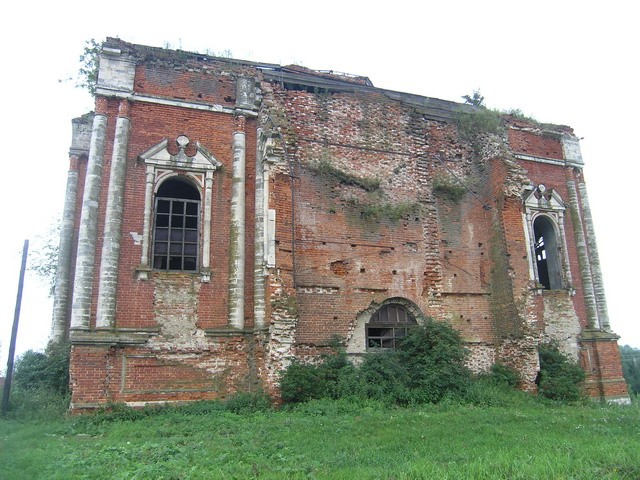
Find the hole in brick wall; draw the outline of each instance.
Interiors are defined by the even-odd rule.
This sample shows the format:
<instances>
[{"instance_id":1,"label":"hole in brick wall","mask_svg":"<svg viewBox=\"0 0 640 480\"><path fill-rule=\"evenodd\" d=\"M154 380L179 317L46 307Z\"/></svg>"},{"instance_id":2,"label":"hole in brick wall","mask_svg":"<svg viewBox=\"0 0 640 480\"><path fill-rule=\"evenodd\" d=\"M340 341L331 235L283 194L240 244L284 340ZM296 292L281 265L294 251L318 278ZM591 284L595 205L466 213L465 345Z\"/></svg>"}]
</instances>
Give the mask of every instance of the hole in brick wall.
<instances>
[{"instance_id":1,"label":"hole in brick wall","mask_svg":"<svg viewBox=\"0 0 640 480\"><path fill-rule=\"evenodd\" d=\"M197 97L199 98L203 98L202 94L198 94Z\"/></svg>"},{"instance_id":2,"label":"hole in brick wall","mask_svg":"<svg viewBox=\"0 0 640 480\"><path fill-rule=\"evenodd\" d=\"M360 273L365 273L365 268L360 268Z\"/></svg>"},{"instance_id":3,"label":"hole in brick wall","mask_svg":"<svg viewBox=\"0 0 640 480\"><path fill-rule=\"evenodd\" d=\"M322 245L326 245L326 242L324 241L323 240Z\"/></svg>"},{"instance_id":4,"label":"hole in brick wall","mask_svg":"<svg viewBox=\"0 0 640 480\"><path fill-rule=\"evenodd\" d=\"M467 323L470 323L471 321L471 319L467 319Z\"/></svg>"},{"instance_id":5,"label":"hole in brick wall","mask_svg":"<svg viewBox=\"0 0 640 480\"><path fill-rule=\"evenodd\" d=\"M457 277L457 274L455 273L452 275L455 277Z\"/></svg>"},{"instance_id":6,"label":"hole in brick wall","mask_svg":"<svg viewBox=\"0 0 640 480\"><path fill-rule=\"evenodd\" d=\"M478 243L478 247L482 247L483 245L483 243Z\"/></svg>"},{"instance_id":7,"label":"hole in brick wall","mask_svg":"<svg viewBox=\"0 0 640 480\"><path fill-rule=\"evenodd\" d=\"M330 268L333 273L340 276L343 276L348 274L348 262L341 260L337 261L335 261L330 264Z\"/></svg>"},{"instance_id":8,"label":"hole in brick wall","mask_svg":"<svg viewBox=\"0 0 640 480\"><path fill-rule=\"evenodd\" d=\"M356 247L356 244L351 244L351 247L354 248Z\"/></svg>"},{"instance_id":9,"label":"hole in brick wall","mask_svg":"<svg viewBox=\"0 0 640 480\"><path fill-rule=\"evenodd\" d=\"M392 270L392 274L395 275L397 274L397 270Z\"/></svg>"},{"instance_id":10,"label":"hole in brick wall","mask_svg":"<svg viewBox=\"0 0 640 480\"><path fill-rule=\"evenodd\" d=\"M333 319L336 320L338 319L338 316L333 316Z\"/></svg>"}]
</instances>

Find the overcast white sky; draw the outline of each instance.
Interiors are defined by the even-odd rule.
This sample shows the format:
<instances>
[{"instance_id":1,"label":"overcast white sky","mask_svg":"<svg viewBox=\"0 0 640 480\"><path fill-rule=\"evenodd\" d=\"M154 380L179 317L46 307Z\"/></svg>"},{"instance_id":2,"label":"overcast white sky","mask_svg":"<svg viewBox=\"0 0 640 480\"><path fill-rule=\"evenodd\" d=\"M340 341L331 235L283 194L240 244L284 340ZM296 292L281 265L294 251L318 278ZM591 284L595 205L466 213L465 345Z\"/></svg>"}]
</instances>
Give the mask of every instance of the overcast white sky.
<instances>
[{"instance_id":1,"label":"overcast white sky","mask_svg":"<svg viewBox=\"0 0 640 480\"><path fill-rule=\"evenodd\" d=\"M11 2L3 8L5 25L0 31L3 67L0 82L4 96L0 132L4 132L1 201L3 208L0 248L5 260L0 286L0 372L6 364L23 240L45 231L62 209L71 134L71 119L93 109L91 97L65 78L75 77L85 40L117 36L129 42L194 51L232 52L233 57L279 64L297 63L311 68L340 71L368 76L375 86L455 101L479 88L489 108L518 109L542 122L571 125L580 137L591 204L596 229L612 327L622 337L620 343L640 347L640 326L635 302L640 293L634 281L640 274L635 203L640 161L636 140L640 107L638 59L640 40L636 7L632 1L585 2L560 0L529 2L500 1L394 2L374 3L325 0L321 2L278 1L212 2L152 2L114 1L98 3L62 0L58 2ZM45 347L50 328L51 302L44 287L30 274L25 283L17 352Z\"/></svg>"}]
</instances>

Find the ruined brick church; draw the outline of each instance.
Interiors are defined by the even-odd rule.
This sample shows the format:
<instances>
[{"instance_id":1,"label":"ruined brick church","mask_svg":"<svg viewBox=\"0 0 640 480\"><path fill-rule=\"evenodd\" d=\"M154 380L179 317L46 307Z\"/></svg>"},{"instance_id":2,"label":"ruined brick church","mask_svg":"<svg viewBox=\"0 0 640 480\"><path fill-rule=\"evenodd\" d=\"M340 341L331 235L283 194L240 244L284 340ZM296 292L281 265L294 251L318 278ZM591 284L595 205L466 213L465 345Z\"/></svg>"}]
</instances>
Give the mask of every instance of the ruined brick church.
<instances>
[{"instance_id":1,"label":"ruined brick church","mask_svg":"<svg viewBox=\"0 0 640 480\"><path fill-rule=\"evenodd\" d=\"M610 327L578 139L569 128L503 115L495 130L482 122L491 112L473 106L374 87L369 78L135 45L111 38L102 45L94 111L74 120L54 303L52 340L69 339L72 345L71 368L72 408L78 412L116 401L136 405L220 398L243 389L260 388L277 396L279 373L295 358L312 362L337 337L352 358L394 347L410 327L430 317L459 329L469 351L468 367L479 373L499 361L519 370L523 389L534 390L539 364L537 348L541 342L554 341L586 370L589 396L617 402L628 399L615 336Z\"/></svg>"}]
</instances>

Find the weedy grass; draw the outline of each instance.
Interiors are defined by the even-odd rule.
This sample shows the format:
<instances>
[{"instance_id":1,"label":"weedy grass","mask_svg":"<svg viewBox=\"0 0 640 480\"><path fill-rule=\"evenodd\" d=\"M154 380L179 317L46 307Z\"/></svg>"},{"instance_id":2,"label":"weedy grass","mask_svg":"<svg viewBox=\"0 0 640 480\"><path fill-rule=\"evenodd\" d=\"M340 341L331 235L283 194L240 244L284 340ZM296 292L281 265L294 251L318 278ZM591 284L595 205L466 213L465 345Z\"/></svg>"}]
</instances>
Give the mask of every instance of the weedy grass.
<instances>
[{"instance_id":1,"label":"weedy grass","mask_svg":"<svg viewBox=\"0 0 640 480\"><path fill-rule=\"evenodd\" d=\"M95 416L0 420L0 478L23 479L171 479L256 478L416 479L431 478L445 479L476 478L524 479L573 478L640 479L640 409L637 404L627 407L586 404L563 405L537 401L519 394L501 406L481 406L452 400L415 407L390 407L372 400L317 400L277 411L267 410L238 414L223 408L167 408L127 419L125 415L102 413Z\"/></svg>"}]
</instances>

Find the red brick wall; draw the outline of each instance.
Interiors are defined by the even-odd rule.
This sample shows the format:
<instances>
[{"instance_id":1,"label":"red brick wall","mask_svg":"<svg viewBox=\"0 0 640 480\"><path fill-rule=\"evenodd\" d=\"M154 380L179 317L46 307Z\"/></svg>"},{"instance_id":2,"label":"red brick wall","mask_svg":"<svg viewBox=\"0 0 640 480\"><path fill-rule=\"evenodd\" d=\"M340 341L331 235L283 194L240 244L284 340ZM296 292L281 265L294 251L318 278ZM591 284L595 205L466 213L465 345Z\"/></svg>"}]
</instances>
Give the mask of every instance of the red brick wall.
<instances>
[{"instance_id":1,"label":"red brick wall","mask_svg":"<svg viewBox=\"0 0 640 480\"><path fill-rule=\"evenodd\" d=\"M583 328L587 325L571 215L566 211L564 222L570 266L577 296L549 299L532 290L523 222L523 186L543 183L568 201L566 182L576 174L562 166L516 159L508 153L493 154L459 138L454 124L430 120L415 110L374 91L363 93L315 93L291 90L263 81L260 85L269 116L246 119L246 223L245 328L253 328L254 293L255 171L258 127L278 129L284 142L282 162L271 167L268 206L276 210L276 268L267 271L266 316L271 334L219 336L227 324L232 175L232 142L236 123L233 114L133 101L130 114L131 128L126 170L125 203L118 284L116 331L148 331L149 339L138 345L108 346L76 344L73 349L71 368L74 406L113 401L176 401L213 398L230 393L260 379L268 391L275 392L277 373L293 355L306 356L322 352L333 335L351 338L358 314L394 297L408 300L424 314L454 325L473 349L473 368L485 368L498 359L520 368L525 386L532 389L537 367L536 345L545 335L545 308L573 305L558 325L576 320ZM153 272L147 282L136 278L142 248L133 237L143 233L146 166L137 157L166 138L172 155L178 152L174 139L183 134L192 140L186 153L193 156L197 140L224 165L214 176L212 199L211 282L201 283L199 275ZM158 58L145 60L136 69L135 90L139 94L233 108L235 104L235 77L241 74L260 75L244 67L195 59L180 61ZM589 391L607 396L619 395L620 362L615 341L583 343L582 362L588 350L593 371ZM558 137L516 121L506 136L513 153L562 160L562 146ZM94 325L101 242L118 99L99 99L109 114L100 205L92 319ZM443 182L465 187L458 199L436 187ZM87 163L80 162L80 192ZM398 207L410 205L399 216Z\"/></svg>"}]
</instances>

